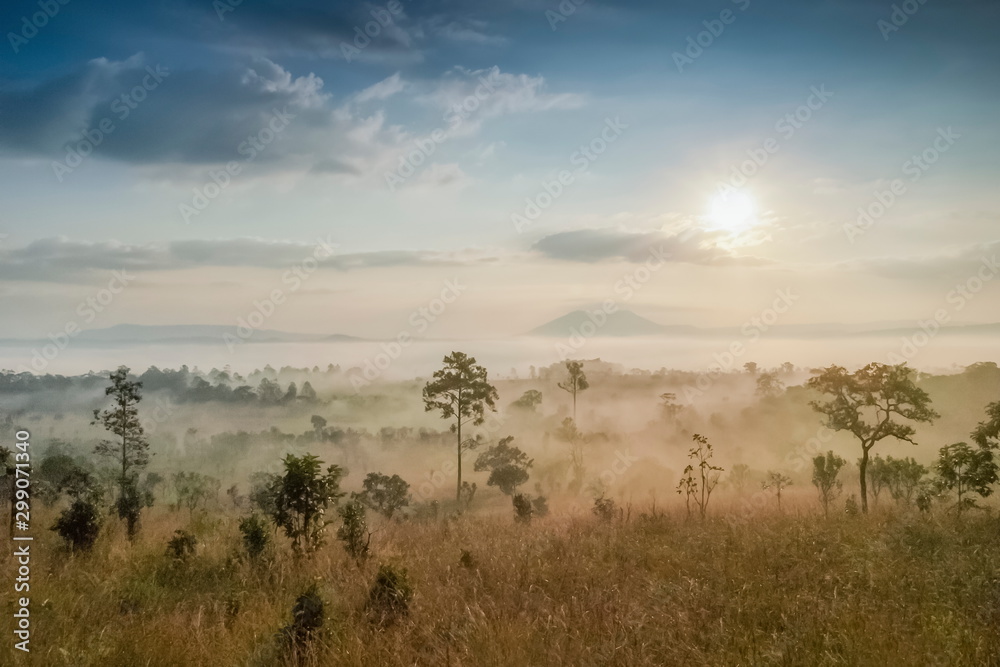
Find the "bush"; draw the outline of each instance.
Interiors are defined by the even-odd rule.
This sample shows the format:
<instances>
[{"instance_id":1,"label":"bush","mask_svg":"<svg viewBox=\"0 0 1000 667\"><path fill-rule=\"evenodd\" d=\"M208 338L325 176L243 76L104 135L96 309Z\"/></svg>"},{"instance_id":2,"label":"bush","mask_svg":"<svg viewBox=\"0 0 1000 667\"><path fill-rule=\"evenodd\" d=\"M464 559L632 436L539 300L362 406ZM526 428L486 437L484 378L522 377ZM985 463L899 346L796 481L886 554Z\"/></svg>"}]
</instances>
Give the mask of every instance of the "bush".
<instances>
[{"instance_id":1,"label":"bush","mask_svg":"<svg viewBox=\"0 0 1000 667\"><path fill-rule=\"evenodd\" d=\"M367 528L365 513L365 507L360 501L355 499L347 503L338 510L344 524L337 530L337 538L344 542L344 548L355 560L362 561L368 557L371 534Z\"/></svg>"},{"instance_id":2,"label":"bush","mask_svg":"<svg viewBox=\"0 0 1000 667\"><path fill-rule=\"evenodd\" d=\"M409 613L409 604L413 594L412 587L409 582L406 568L397 569L390 565L382 565L379 570L375 580L369 591L368 599L365 608L373 622L383 626L391 625Z\"/></svg>"},{"instance_id":3,"label":"bush","mask_svg":"<svg viewBox=\"0 0 1000 667\"><path fill-rule=\"evenodd\" d=\"M252 560L258 560L265 553L270 541L267 522L259 514L253 514L248 517L243 518L238 526L242 534L244 546L248 554Z\"/></svg>"},{"instance_id":4,"label":"bush","mask_svg":"<svg viewBox=\"0 0 1000 667\"><path fill-rule=\"evenodd\" d=\"M167 550L167 554L179 561L185 561L194 553L197 543L197 539L186 531L182 530L175 530L175 536L168 541Z\"/></svg>"},{"instance_id":5,"label":"bush","mask_svg":"<svg viewBox=\"0 0 1000 667\"><path fill-rule=\"evenodd\" d=\"M515 514L515 521L519 523L530 523L534 509L530 497L524 494L516 494L512 497L512 501Z\"/></svg>"},{"instance_id":6,"label":"bush","mask_svg":"<svg viewBox=\"0 0 1000 667\"><path fill-rule=\"evenodd\" d=\"M88 499L77 498L68 509L64 509L51 529L55 531L64 539L71 550L89 551L93 546L99 533L101 525L100 514L95 504Z\"/></svg>"},{"instance_id":7,"label":"bush","mask_svg":"<svg viewBox=\"0 0 1000 667\"><path fill-rule=\"evenodd\" d=\"M543 496L538 496L532 500L533 510L534 516L541 517L546 517L549 513L549 508L547 503L547 499Z\"/></svg>"},{"instance_id":8,"label":"bush","mask_svg":"<svg viewBox=\"0 0 1000 667\"><path fill-rule=\"evenodd\" d=\"M317 586L315 582L308 590L298 597L292 610L293 622L282 629L280 634L286 642L289 648L296 650L304 648L313 637L318 629L322 627L325 617L325 604L319 595Z\"/></svg>"},{"instance_id":9,"label":"bush","mask_svg":"<svg viewBox=\"0 0 1000 667\"><path fill-rule=\"evenodd\" d=\"M618 507L613 499L602 497L595 498L592 510L597 517L603 521L611 522L619 513Z\"/></svg>"}]
</instances>

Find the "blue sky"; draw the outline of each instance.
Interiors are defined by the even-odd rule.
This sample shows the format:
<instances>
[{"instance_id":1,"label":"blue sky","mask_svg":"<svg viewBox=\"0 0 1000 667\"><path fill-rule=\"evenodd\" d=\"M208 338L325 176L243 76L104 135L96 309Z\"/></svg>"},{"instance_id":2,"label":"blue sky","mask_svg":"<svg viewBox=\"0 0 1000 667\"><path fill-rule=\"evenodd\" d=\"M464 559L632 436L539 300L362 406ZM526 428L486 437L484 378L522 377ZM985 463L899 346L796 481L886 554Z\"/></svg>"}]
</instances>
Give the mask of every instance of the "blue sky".
<instances>
[{"instance_id":1,"label":"blue sky","mask_svg":"<svg viewBox=\"0 0 1000 667\"><path fill-rule=\"evenodd\" d=\"M989 2L911 2L905 23L887 33L895 5L881 2L582 2L404 2L392 13L388 3L244 2L222 12L211 2L106 3L71 0L41 21L39 2L9 2L0 11L5 44L0 49L0 183L4 204L0 225L0 307L23 315L3 324L3 336L42 336L74 316L75 306L124 267L138 275L93 327L125 322L229 324L280 281L283 270L310 254L317 238L332 238L338 249L267 328L385 335L452 276L463 276L475 287L441 322L437 335L510 335L599 300L654 247L667 246L672 261L628 306L661 323L733 324L783 286L794 285L807 295L788 322L904 320L921 318L998 247L996 198L1000 45L994 37L1000 6ZM732 199L719 202L719 185L770 139L776 147ZM845 230L898 178L906 190L862 235ZM568 169L572 182L519 233L512 220ZM942 130L955 138L915 180L904 174L906 161L933 147ZM986 289L959 319L992 322L998 296ZM344 46L379 15L385 21L367 46L346 60ZM707 46L678 72L677 58L701 32ZM414 155L422 164L390 189L386 178ZM798 112L809 116L789 133L779 130L782 117ZM579 149L596 141L607 149L581 163ZM198 195L214 191L213 179L229 183L198 209ZM68 154L96 143L77 167ZM599 142L608 122L620 129L612 141ZM455 124L455 103L472 109ZM709 40L705 23L724 28ZM814 90L833 93L817 105ZM231 162L240 172L220 177Z\"/></svg>"}]
</instances>

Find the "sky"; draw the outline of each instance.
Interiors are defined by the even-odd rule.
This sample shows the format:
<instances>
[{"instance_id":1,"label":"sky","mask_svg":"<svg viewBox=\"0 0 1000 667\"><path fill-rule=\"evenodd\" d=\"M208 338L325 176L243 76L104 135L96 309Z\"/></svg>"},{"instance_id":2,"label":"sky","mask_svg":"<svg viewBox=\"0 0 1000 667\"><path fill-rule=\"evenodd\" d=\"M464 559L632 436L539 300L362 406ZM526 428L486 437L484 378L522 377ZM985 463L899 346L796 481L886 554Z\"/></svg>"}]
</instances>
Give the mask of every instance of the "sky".
<instances>
[{"instance_id":1,"label":"sky","mask_svg":"<svg viewBox=\"0 0 1000 667\"><path fill-rule=\"evenodd\" d=\"M99 328L122 324L234 324L258 311L261 328L387 338L409 328L415 312L444 304L421 336L490 338L517 335L571 311L610 302L662 324L736 326L766 309L783 289L797 295L782 324L918 322L946 309L950 323L994 323L1000 301L997 175L1000 43L995 38L1000 5L987 1L926 2L725 0L706 2L454 0L366 3L170 0L148 3L12 0L0 8L0 313L0 337L40 338L68 327Z\"/></svg>"}]
</instances>

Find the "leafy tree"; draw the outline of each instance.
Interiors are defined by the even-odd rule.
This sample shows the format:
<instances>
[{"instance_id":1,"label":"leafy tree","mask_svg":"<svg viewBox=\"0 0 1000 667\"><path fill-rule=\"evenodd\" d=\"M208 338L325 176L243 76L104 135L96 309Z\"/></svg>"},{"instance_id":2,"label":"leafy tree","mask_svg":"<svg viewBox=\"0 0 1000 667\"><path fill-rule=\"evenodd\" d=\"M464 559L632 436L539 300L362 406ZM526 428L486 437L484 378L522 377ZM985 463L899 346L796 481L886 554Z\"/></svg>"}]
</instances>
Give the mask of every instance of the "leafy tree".
<instances>
[{"instance_id":1,"label":"leafy tree","mask_svg":"<svg viewBox=\"0 0 1000 667\"><path fill-rule=\"evenodd\" d=\"M973 441L983 448L993 450L1000 448L1000 401L989 404L987 407L987 420L979 423L971 435Z\"/></svg>"},{"instance_id":2,"label":"leafy tree","mask_svg":"<svg viewBox=\"0 0 1000 667\"><path fill-rule=\"evenodd\" d=\"M759 368L758 364L755 362L749 361L751 362L746 362L743 366L744 370L751 376L755 376L758 374Z\"/></svg>"},{"instance_id":3,"label":"leafy tree","mask_svg":"<svg viewBox=\"0 0 1000 667\"><path fill-rule=\"evenodd\" d=\"M764 372L756 377L756 396L764 398L770 398L779 395L784 389L784 383L778 378L776 374Z\"/></svg>"},{"instance_id":4,"label":"leafy tree","mask_svg":"<svg viewBox=\"0 0 1000 667\"><path fill-rule=\"evenodd\" d=\"M939 451L939 456L935 466L938 476L938 484L941 489L955 492L957 496L956 510L959 514L966 509L976 507L975 500L968 495L975 494L985 498L992 494L992 485L998 481L998 468L991 449L979 446L973 447L963 442L942 447Z\"/></svg>"},{"instance_id":5,"label":"leafy tree","mask_svg":"<svg viewBox=\"0 0 1000 667\"><path fill-rule=\"evenodd\" d=\"M399 476L395 474L390 477L380 473L368 473L363 483L363 491L357 498L367 506L389 519L400 509L409 505L411 499L409 493L410 485Z\"/></svg>"},{"instance_id":6,"label":"leafy tree","mask_svg":"<svg viewBox=\"0 0 1000 667\"><path fill-rule=\"evenodd\" d=\"M457 436L457 467L456 502L461 502L462 486L462 456L464 451L474 448L479 442L474 439L462 440L462 427L466 424L481 425L485 420L485 412L487 408L494 412L498 394L494 386L489 383L486 369L476 363L476 359L461 352L454 352L443 359L444 367L434 373L433 378L423 389L425 411L439 410L443 419L454 419L451 429Z\"/></svg>"},{"instance_id":7,"label":"leafy tree","mask_svg":"<svg viewBox=\"0 0 1000 667\"><path fill-rule=\"evenodd\" d=\"M523 393L522 396L512 403L512 406L516 408L533 412L536 411L536 407L542 403L543 397L542 392L535 390L528 390Z\"/></svg>"},{"instance_id":8,"label":"leafy tree","mask_svg":"<svg viewBox=\"0 0 1000 667\"><path fill-rule=\"evenodd\" d=\"M829 450L826 455L821 455L814 457L812 483L818 490L820 501L823 507L825 516L829 517L829 505L842 493L842 483L837 478L842 468L846 465L846 461Z\"/></svg>"},{"instance_id":9,"label":"leafy tree","mask_svg":"<svg viewBox=\"0 0 1000 667\"><path fill-rule=\"evenodd\" d=\"M769 471L764 482L762 482L762 489L775 491L779 511L781 506L781 494L784 489L792 484L792 480L785 475L775 471Z\"/></svg>"},{"instance_id":10,"label":"leafy tree","mask_svg":"<svg viewBox=\"0 0 1000 667\"><path fill-rule=\"evenodd\" d=\"M93 424L99 423L108 431L117 437L113 440L102 440L95 449L96 454L113 459L120 468L118 478L119 493L116 505L119 518L126 520L129 539L133 539L137 532L141 509L147 499L138 487L138 472L149 463L149 444L139 417L137 404L142 400L140 391L143 383L128 380L129 368L122 366L110 374L111 386L106 388L105 395L113 397L113 406L103 411L95 410Z\"/></svg>"},{"instance_id":11,"label":"leafy tree","mask_svg":"<svg viewBox=\"0 0 1000 667\"><path fill-rule=\"evenodd\" d=\"M517 487L527 482L529 477L528 470L533 464L533 460L528 458L526 454L518 448L510 446L514 436L509 436L500 440L498 444L491 447L479 455L474 466L475 472L489 471L490 475L487 482L487 486L497 486L505 495L511 495L515 493Z\"/></svg>"},{"instance_id":12,"label":"leafy tree","mask_svg":"<svg viewBox=\"0 0 1000 667\"><path fill-rule=\"evenodd\" d=\"M888 469L887 484L890 495L898 502L902 502L907 505L911 504L915 494L920 487L924 477L928 471L926 467L916 462L913 458L895 459L890 456L886 456L886 464Z\"/></svg>"},{"instance_id":13,"label":"leafy tree","mask_svg":"<svg viewBox=\"0 0 1000 667\"><path fill-rule=\"evenodd\" d=\"M298 399L307 403L316 403L318 399L316 392L309 381L305 381L298 395Z\"/></svg>"},{"instance_id":14,"label":"leafy tree","mask_svg":"<svg viewBox=\"0 0 1000 667\"><path fill-rule=\"evenodd\" d=\"M261 379L257 389L257 394L260 402L266 405L276 405L280 403L283 397L281 389L277 382L266 377Z\"/></svg>"},{"instance_id":15,"label":"leafy tree","mask_svg":"<svg viewBox=\"0 0 1000 667\"><path fill-rule=\"evenodd\" d=\"M343 469L336 465L331 465L323 472L322 463L317 456L308 454L298 457L289 453L283 461L284 474L273 477L268 492L271 508L270 516L277 526L283 529L292 542L293 549L297 555L314 552L322 544L326 527L330 522L325 520L326 510L332 505L336 505L344 494L339 488L340 481L344 475Z\"/></svg>"},{"instance_id":16,"label":"leafy tree","mask_svg":"<svg viewBox=\"0 0 1000 667\"><path fill-rule=\"evenodd\" d=\"M701 519L705 518L710 497L719 481L723 468L714 465L709 462L713 455L713 449L707 438L699 434L694 434L692 439L697 445L689 450L688 458L692 461L685 468L680 482L677 487L677 493L685 496L688 517L691 513L691 501L693 500L699 511Z\"/></svg>"},{"instance_id":17,"label":"leafy tree","mask_svg":"<svg viewBox=\"0 0 1000 667\"><path fill-rule=\"evenodd\" d=\"M571 394L573 402L573 420L576 421L577 409L577 397L578 393L588 389L590 385L583 370L583 363L579 361L568 360L565 363L569 377L565 383L558 383L558 387Z\"/></svg>"},{"instance_id":18,"label":"leafy tree","mask_svg":"<svg viewBox=\"0 0 1000 667\"><path fill-rule=\"evenodd\" d=\"M893 365L872 363L852 373L839 366L831 366L808 380L807 385L811 388L832 396L832 400L824 402L814 401L810 403L815 410L826 416L825 425L836 431L848 431L861 443L862 455L859 465L862 511L868 512L867 471L870 451L880 441L889 437L915 444L913 426L894 421L894 415L918 423L929 423L939 416L930 406L930 399L926 392L917 386L911 378L911 370L905 364Z\"/></svg>"}]
</instances>

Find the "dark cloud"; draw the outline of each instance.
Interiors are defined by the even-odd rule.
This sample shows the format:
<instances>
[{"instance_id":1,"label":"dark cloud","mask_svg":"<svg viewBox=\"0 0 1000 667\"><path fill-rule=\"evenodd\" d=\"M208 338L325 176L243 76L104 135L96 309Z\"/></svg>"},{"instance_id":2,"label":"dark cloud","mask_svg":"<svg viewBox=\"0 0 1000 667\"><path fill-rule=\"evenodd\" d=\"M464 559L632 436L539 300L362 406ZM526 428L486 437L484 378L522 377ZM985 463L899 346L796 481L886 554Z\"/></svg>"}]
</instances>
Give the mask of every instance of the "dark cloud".
<instances>
[{"instance_id":1,"label":"dark cloud","mask_svg":"<svg viewBox=\"0 0 1000 667\"><path fill-rule=\"evenodd\" d=\"M545 237L534 244L533 249L552 259L581 262L596 262L613 260L635 262L647 261L655 251L656 256L675 262L703 264L761 264L766 262L758 258L737 255L714 244L706 232L692 229L681 233L673 234L660 231L634 232L611 228L599 229L585 229L556 233Z\"/></svg>"},{"instance_id":2,"label":"dark cloud","mask_svg":"<svg viewBox=\"0 0 1000 667\"><path fill-rule=\"evenodd\" d=\"M473 251L445 253L426 251L384 251L342 254L330 238L319 238L310 243L244 238L217 240L183 240L166 243L126 244L113 241L87 242L57 237L38 240L19 248L0 248L0 280L22 280L64 282L87 278L96 274L117 270L134 271L163 271L212 267L249 267L283 269L298 265L308 258L316 258L320 267L340 271L401 266L459 265L492 260L484 254Z\"/></svg>"}]
</instances>

